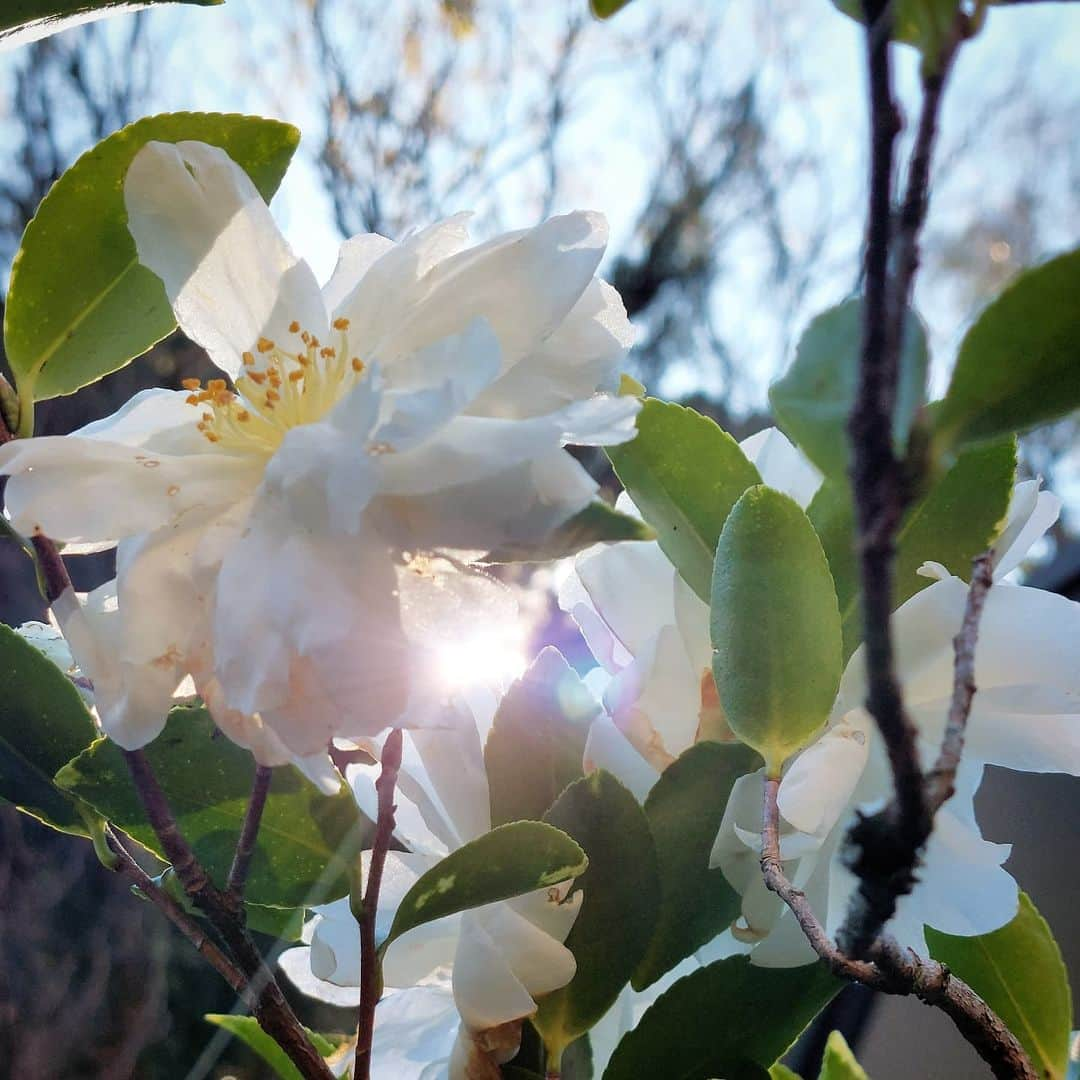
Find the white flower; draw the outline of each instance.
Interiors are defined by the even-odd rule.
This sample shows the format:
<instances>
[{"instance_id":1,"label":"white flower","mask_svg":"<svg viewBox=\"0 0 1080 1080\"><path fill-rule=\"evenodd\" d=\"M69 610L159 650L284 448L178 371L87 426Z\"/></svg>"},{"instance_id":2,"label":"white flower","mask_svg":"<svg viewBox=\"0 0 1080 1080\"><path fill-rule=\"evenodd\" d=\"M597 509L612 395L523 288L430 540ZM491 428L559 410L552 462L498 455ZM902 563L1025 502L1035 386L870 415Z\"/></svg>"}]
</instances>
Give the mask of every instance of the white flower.
<instances>
[{"instance_id":1,"label":"white flower","mask_svg":"<svg viewBox=\"0 0 1080 1080\"><path fill-rule=\"evenodd\" d=\"M1028 480L1015 488L980 629L976 660L976 692L956 793L938 814L916 890L902 901L888 929L903 944L925 952L924 923L953 934L982 934L1003 925L1016 913L1016 883L1001 866L1010 848L982 840L972 804L986 763L1022 770L1080 772L1080 604L1004 580L1058 515L1059 501ZM684 584L655 544L638 542L590 550L577 558L577 572L564 589L560 601L577 619L597 659L611 675L604 695L609 718L594 722L586 751L591 762L611 769L642 797L665 766L698 738L728 738L709 670L710 649L706 606ZM861 648L848 662L827 731L788 765L780 788L781 848L787 871L833 934L842 920L854 882L837 853L856 808L876 807L891 795L891 777L876 728L864 709L864 662ZM952 638L961 624L968 586L934 563L921 572L939 579L903 604L893 616L899 672L909 713L920 728L924 765L931 764L939 748L952 688ZM760 875L761 772L737 780L711 858L743 897L742 919L735 930L760 965L787 966L808 962L815 956L784 904L765 888ZM778 432L770 431L742 444L766 481L807 506L818 481L802 458Z\"/></svg>"},{"instance_id":2,"label":"white flower","mask_svg":"<svg viewBox=\"0 0 1080 1080\"><path fill-rule=\"evenodd\" d=\"M369 735L395 722L425 723L441 706L423 649L462 632L456 609L471 606L478 622L507 599L487 578L459 573L458 562L508 542L539 537L588 504L596 485L563 448L567 442L608 444L632 437L636 400L592 393L612 386L632 333L616 293L594 276L607 236L599 216L577 212L469 249L460 215L395 243L373 234L346 241L335 273L323 290L285 243L251 181L221 150L201 143L149 144L134 158L124 186L129 223L142 263L163 280L182 330L206 349L224 377L182 392L146 390L113 415L67 436L17 440L0 449L0 471L9 475L6 507L17 529L86 547L118 546L117 583L78 610L71 596L57 608L78 658L98 682L102 725L120 744L133 749L158 735L173 688L189 673L223 729L267 764L321 754L333 735Z\"/></svg>"},{"instance_id":3,"label":"white flower","mask_svg":"<svg viewBox=\"0 0 1080 1080\"><path fill-rule=\"evenodd\" d=\"M577 969L572 954L562 945L580 909L582 891L569 896L571 881L558 886L440 919L409 931L389 946L384 959L384 979L390 993L377 1007L372 1076L384 1080L480 1077L517 1053L522 1020L536 1012L536 999L568 983ZM405 733L398 790L395 835L409 851L388 853L377 914L376 933L380 941L386 937L398 905L415 881L450 852L490 830L489 793L483 758L483 738L490 727L493 704L470 710L481 722L463 722L457 730L416 730ZM357 1002L357 992L338 989L358 986L360 970L359 930L346 898L317 909L304 934L310 945L286 951L278 961L294 983L305 992L325 1000ZM374 783L379 766L351 766L347 772L361 807L373 817L376 812ZM377 754L381 740L369 744Z\"/></svg>"}]
</instances>

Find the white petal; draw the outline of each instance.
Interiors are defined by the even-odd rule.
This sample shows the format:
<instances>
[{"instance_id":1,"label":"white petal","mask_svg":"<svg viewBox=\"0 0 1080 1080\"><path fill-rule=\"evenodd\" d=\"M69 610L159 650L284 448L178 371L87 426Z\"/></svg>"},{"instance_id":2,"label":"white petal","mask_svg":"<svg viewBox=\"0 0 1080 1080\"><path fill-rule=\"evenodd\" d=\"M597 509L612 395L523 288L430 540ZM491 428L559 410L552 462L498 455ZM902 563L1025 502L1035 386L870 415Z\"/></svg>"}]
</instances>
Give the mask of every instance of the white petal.
<instances>
[{"instance_id":1,"label":"white petal","mask_svg":"<svg viewBox=\"0 0 1080 1080\"><path fill-rule=\"evenodd\" d=\"M119 409L108 417L87 424L71 433L74 437L99 439L106 442L135 447L142 447L168 454L195 453L209 453L214 447L197 429L199 411L187 403L188 392L151 388L136 393Z\"/></svg>"},{"instance_id":2,"label":"white petal","mask_svg":"<svg viewBox=\"0 0 1080 1080\"><path fill-rule=\"evenodd\" d=\"M602 767L610 772L633 793L642 804L659 777L659 771L643 757L608 717L600 717L590 727L584 754L584 767L586 772Z\"/></svg>"},{"instance_id":3,"label":"white petal","mask_svg":"<svg viewBox=\"0 0 1080 1080\"><path fill-rule=\"evenodd\" d=\"M479 415L518 417L536 415L556 409L575 400L586 398L598 390L616 390L618 369L635 336L618 293L601 279L593 279L559 328L528 355L517 362L473 404L472 411Z\"/></svg>"},{"instance_id":4,"label":"white petal","mask_svg":"<svg viewBox=\"0 0 1080 1080\"><path fill-rule=\"evenodd\" d=\"M498 341L484 319L476 319L462 333L443 338L394 364L388 372L391 390L386 396L386 416L375 436L375 441L399 451L412 448L465 409L498 373L501 361Z\"/></svg>"},{"instance_id":5,"label":"white petal","mask_svg":"<svg viewBox=\"0 0 1080 1080\"><path fill-rule=\"evenodd\" d=\"M571 953L564 945L521 914L510 903L498 903L476 909L469 915L482 923L500 951L505 961L524 987L534 999L566 985L576 973L576 963Z\"/></svg>"},{"instance_id":6,"label":"white petal","mask_svg":"<svg viewBox=\"0 0 1080 1080\"><path fill-rule=\"evenodd\" d=\"M4 496L14 527L28 536L40 531L58 541L91 541L116 539L156 529L194 511L220 507L252 491L259 478L259 464L246 458L217 454L174 456L154 453L132 446L70 436L12 440L0 449L0 474L10 475Z\"/></svg>"},{"instance_id":7,"label":"white petal","mask_svg":"<svg viewBox=\"0 0 1080 1080\"><path fill-rule=\"evenodd\" d=\"M182 675L173 664L155 665L128 662L124 656L124 626L116 606L113 582L90 593L84 606L70 589L66 591L53 603L53 609L81 670L93 682L95 704L104 731L125 749L136 749L153 740L164 727L173 692Z\"/></svg>"},{"instance_id":8,"label":"white petal","mask_svg":"<svg viewBox=\"0 0 1080 1080\"><path fill-rule=\"evenodd\" d=\"M311 950L309 946L298 946L284 951L278 958L278 964L290 981L301 993L331 1005L343 1008L354 1008L359 1005L360 997L359 987L342 987L318 978L312 973L310 960Z\"/></svg>"},{"instance_id":9,"label":"white petal","mask_svg":"<svg viewBox=\"0 0 1080 1080\"><path fill-rule=\"evenodd\" d=\"M778 806L783 817L800 831L821 837L831 830L844 815L860 779L868 757L870 733L866 725L866 716L860 710L851 713L841 722L833 726L797 757L784 774L778 793Z\"/></svg>"},{"instance_id":10,"label":"white petal","mask_svg":"<svg viewBox=\"0 0 1080 1080\"><path fill-rule=\"evenodd\" d=\"M376 233L367 233L354 236L346 240L341 246L333 273L322 289L324 304L327 311L336 313L340 305L357 286L376 261L396 246L393 241Z\"/></svg>"},{"instance_id":11,"label":"white petal","mask_svg":"<svg viewBox=\"0 0 1080 1080\"><path fill-rule=\"evenodd\" d=\"M421 302L427 290L421 280L437 263L460 250L467 241L467 214L459 214L409 236L389 248L371 264L349 293L336 304L335 314L350 320L349 343L366 360L378 360L388 364L399 357L382 347L382 343L408 321L414 308Z\"/></svg>"},{"instance_id":12,"label":"white petal","mask_svg":"<svg viewBox=\"0 0 1080 1080\"><path fill-rule=\"evenodd\" d=\"M804 508L808 506L822 479L821 474L789 440L777 428L767 428L741 441L740 446L746 456L757 468L763 482L773 488L787 494Z\"/></svg>"},{"instance_id":13,"label":"white petal","mask_svg":"<svg viewBox=\"0 0 1080 1080\"><path fill-rule=\"evenodd\" d=\"M377 414L380 398L370 379L354 387L323 421L291 428L265 469L264 490L267 496L284 503L292 519L322 533L358 534L364 512L378 488L378 469L375 459L366 451L365 440Z\"/></svg>"},{"instance_id":14,"label":"white petal","mask_svg":"<svg viewBox=\"0 0 1080 1080\"><path fill-rule=\"evenodd\" d=\"M124 189L129 226L142 263L162 279L182 330L206 349L215 363L232 377L240 373L242 352L253 349L260 337L286 342L289 324L295 320L324 341L328 335L326 314L319 288L310 268L291 252L248 175L219 148L196 142L166 143L150 142L135 155L126 175Z\"/></svg>"},{"instance_id":15,"label":"white petal","mask_svg":"<svg viewBox=\"0 0 1080 1080\"><path fill-rule=\"evenodd\" d=\"M503 237L440 261L425 277L423 301L415 305L407 322L380 344L379 358L388 362L449 334L457 333L475 317L485 317L491 323L502 347L505 365L524 355L554 331L574 307L592 279L607 241L607 223L597 214L580 212L554 218L521 234Z\"/></svg>"},{"instance_id":16,"label":"white petal","mask_svg":"<svg viewBox=\"0 0 1080 1080\"><path fill-rule=\"evenodd\" d=\"M662 625L675 625L674 589L675 571L656 543L651 542L628 542L593 547L579 555L575 562L576 575L596 610L623 646L633 655L647 647Z\"/></svg>"},{"instance_id":17,"label":"white petal","mask_svg":"<svg viewBox=\"0 0 1080 1080\"><path fill-rule=\"evenodd\" d=\"M474 913L468 911L462 920L462 933L453 969L454 999L463 1021L472 1030L479 1031L532 1014L536 1008L533 998L515 975L485 927L474 917Z\"/></svg>"},{"instance_id":18,"label":"white petal","mask_svg":"<svg viewBox=\"0 0 1080 1080\"><path fill-rule=\"evenodd\" d=\"M461 1024L450 989L439 986L420 986L387 994L376 1007L372 1054L371 1080L444 1080L448 1075L448 1065Z\"/></svg>"},{"instance_id":19,"label":"white petal","mask_svg":"<svg viewBox=\"0 0 1080 1080\"><path fill-rule=\"evenodd\" d=\"M1006 525L995 546L994 579L1003 578L1021 563L1034 543L1055 523L1060 515L1062 503L1058 497L1049 492L1039 492L1039 480L1023 481L1015 486L1010 503Z\"/></svg>"},{"instance_id":20,"label":"white petal","mask_svg":"<svg viewBox=\"0 0 1080 1080\"><path fill-rule=\"evenodd\" d=\"M1015 881L1001 866L1011 851L1010 846L984 841L974 820L973 799L982 770L963 762L957 778L957 792L935 817L935 827L927 847L918 885L912 893L898 901L897 914L888 927L903 943L922 952L926 949L922 926L926 924L950 934L965 936L984 934L1003 926L1015 916L1018 902L1018 890Z\"/></svg>"},{"instance_id":21,"label":"white petal","mask_svg":"<svg viewBox=\"0 0 1080 1080\"><path fill-rule=\"evenodd\" d=\"M302 755L323 750L332 737L374 735L395 721L405 706L411 667L409 647L402 633L394 571L389 551L378 539L366 533L339 541L311 534L269 501L256 513L244 538L231 549L222 567L215 623L215 648L219 676L230 706L246 713L259 713L294 753Z\"/></svg>"},{"instance_id":22,"label":"white petal","mask_svg":"<svg viewBox=\"0 0 1080 1080\"><path fill-rule=\"evenodd\" d=\"M614 675L605 694L604 703L614 720L636 746L639 752L658 768L664 768L695 741L701 719L702 700L701 695L702 672L691 669L679 632L673 625L665 625L625 668Z\"/></svg>"}]
</instances>

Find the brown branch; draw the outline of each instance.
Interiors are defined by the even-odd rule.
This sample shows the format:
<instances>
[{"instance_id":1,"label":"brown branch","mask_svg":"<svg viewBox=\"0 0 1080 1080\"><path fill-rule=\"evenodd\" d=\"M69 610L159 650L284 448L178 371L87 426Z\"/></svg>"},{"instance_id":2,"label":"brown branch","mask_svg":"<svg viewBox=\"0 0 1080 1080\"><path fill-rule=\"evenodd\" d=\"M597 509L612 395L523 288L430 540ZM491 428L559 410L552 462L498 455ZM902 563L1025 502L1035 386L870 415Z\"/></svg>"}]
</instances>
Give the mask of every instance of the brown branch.
<instances>
[{"instance_id":1,"label":"brown branch","mask_svg":"<svg viewBox=\"0 0 1080 1080\"><path fill-rule=\"evenodd\" d=\"M857 517L867 679L867 708L882 733L894 781L895 795L891 805L872 819L862 819L852 831L853 867L861 882L839 940L847 953L863 956L894 912L897 898L911 890L918 853L929 832L931 819L925 803L915 727L906 713L895 673L891 627L895 538L905 505L905 487L901 461L894 454L892 421L898 374L898 356L891 346L888 278L894 140L901 125L893 98L889 46L891 27L890 5L882 0L864 0L872 146L869 209L866 244L862 342L858 386L849 425L852 454L852 479Z\"/></svg>"},{"instance_id":2,"label":"brown branch","mask_svg":"<svg viewBox=\"0 0 1080 1080\"><path fill-rule=\"evenodd\" d=\"M317 1080L330 1080L332 1075L324 1060L311 1043L247 932L242 919L226 896L213 884L178 828L167 798L142 750L124 751L132 778L150 823L166 857L189 897L207 916L248 981L254 1001L252 1012L262 1028L278 1043L303 1076Z\"/></svg>"},{"instance_id":3,"label":"brown branch","mask_svg":"<svg viewBox=\"0 0 1080 1080\"><path fill-rule=\"evenodd\" d=\"M218 971L249 1008L253 1007L254 1001L249 991L247 979L240 970L207 935L195 920L190 917L176 901L157 885L151 877L138 865L111 828L106 827L106 835L110 850L117 856L116 871L122 874L177 927L214 969Z\"/></svg>"},{"instance_id":4,"label":"brown branch","mask_svg":"<svg viewBox=\"0 0 1080 1080\"><path fill-rule=\"evenodd\" d=\"M256 844L258 832L272 777L272 768L260 765L256 769L252 791L226 885L226 895L239 914L243 912L243 895L250 863Z\"/></svg>"},{"instance_id":5,"label":"brown branch","mask_svg":"<svg viewBox=\"0 0 1080 1080\"><path fill-rule=\"evenodd\" d=\"M953 638L955 660L952 696L941 746L937 760L925 777L926 799L932 815L955 793L955 778L963 750L967 723L976 691L975 676L975 654L981 617L993 578L993 550L980 554L974 561L971 580L961 629Z\"/></svg>"},{"instance_id":6,"label":"brown branch","mask_svg":"<svg viewBox=\"0 0 1080 1080\"><path fill-rule=\"evenodd\" d=\"M833 942L802 892L794 887L784 872L780 855L778 795L779 778L764 778L761 868L766 887L778 895L791 910L815 952L838 978L858 982L885 993L902 996L913 995L945 1012L999 1080L1036 1080L1038 1075L1025 1051L997 1015L978 994L938 962L903 953L893 941L878 942L869 950L872 960L852 958Z\"/></svg>"},{"instance_id":7,"label":"brown branch","mask_svg":"<svg viewBox=\"0 0 1080 1080\"><path fill-rule=\"evenodd\" d=\"M380 967L375 930L379 895L386 855L392 840L395 821L394 793L401 761L403 736L400 728L393 728L387 737L381 756L382 768L376 783L378 798L378 814L367 881L359 915L361 943L361 998L358 1019L358 1029L353 1080L369 1080L376 1007L382 992Z\"/></svg>"}]
</instances>

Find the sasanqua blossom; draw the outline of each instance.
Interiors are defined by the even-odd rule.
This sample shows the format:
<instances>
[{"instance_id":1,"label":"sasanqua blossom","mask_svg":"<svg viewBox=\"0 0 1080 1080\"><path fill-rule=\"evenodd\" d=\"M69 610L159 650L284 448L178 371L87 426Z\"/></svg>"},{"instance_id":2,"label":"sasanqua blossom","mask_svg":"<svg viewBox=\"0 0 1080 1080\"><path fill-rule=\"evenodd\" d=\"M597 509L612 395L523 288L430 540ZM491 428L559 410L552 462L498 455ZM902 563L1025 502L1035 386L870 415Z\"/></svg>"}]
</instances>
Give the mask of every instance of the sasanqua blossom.
<instances>
[{"instance_id":1,"label":"sasanqua blossom","mask_svg":"<svg viewBox=\"0 0 1080 1080\"><path fill-rule=\"evenodd\" d=\"M596 486L563 445L616 443L632 437L637 401L608 394L632 334L617 294L596 276L607 228L598 214L573 213L469 249L462 215L395 242L371 234L346 241L333 277L321 290L308 266L291 252L248 176L221 150L201 143L149 144L134 158L125 182L125 202L140 261L162 279L182 330L206 349L222 376L178 391L146 390L113 415L67 436L12 441L0 451L0 472L8 474L7 509L17 529L75 545L118 545L116 581L81 604L69 593L55 607L77 659L94 681L103 728L126 748L139 747L159 734L175 686L189 674L222 728L266 763L319 759L332 735L370 735L391 724L436 720L443 701L428 678L430 650L462 633L462 611L483 623L492 607L508 603L504 591L483 576L461 573L462 563L505 543L539 538L589 503Z\"/></svg>"},{"instance_id":2,"label":"sasanqua blossom","mask_svg":"<svg viewBox=\"0 0 1080 1080\"><path fill-rule=\"evenodd\" d=\"M1002 866L1010 847L983 840L974 813L974 796L988 763L1025 771L1080 773L1080 603L1004 580L1056 518L1060 503L1033 480L1016 485L1005 530L998 542L994 583L983 612L976 656L976 694L955 794L938 814L915 891L902 899L888 930L903 944L925 953L924 924L958 935L983 934L1006 924L1017 911L1017 884ZM586 750L586 765L609 768L643 799L663 768L698 739L730 739L712 677L707 607L684 583L655 543L626 542L581 553L560 601L575 617L604 671L606 716L594 721ZM841 922L855 881L837 853L856 809L877 806L891 794L891 778L880 737L865 709L864 659L860 648L846 666L828 728L787 765L780 788L781 849L789 876L806 894L831 933ZM920 750L928 767L939 748L952 687L952 639L962 620L968 585L930 562L920 572L937 580L899 607L892 619L906 706L920 730ZM794 918L762 881L759 865L762 772L737 780L711 858L743 897L742 915L733 932L759 965L793 966L816 958ZM769 430L742 444L767 484L785 491L805 507L821 479L781 434Z\"/></svg>"},{"instance_id":3,"label":"sasanqua blossom","mask_svg":"<svg viewBox=\"0 0 1080 1080\"><path fill-rule=\"evenodd\" d=\"M536 1011L536 999L568 983L576 971L575 959L563 943L576 918L584 895L568 883L440 919L409 931L387 948L382 975L390 991L377 1007L372 1076L378 1080L457 1080L498 1075L497 1065L514 1057L520 1042L522 1021ZM414 882L450 852L490 830L489 792L482 745L490 726L492 708L477 708L456 730L416 730L405 733L397 802L395 835L408 850L389 852L377 911L376 934L381 941L389 931L396 908ZM360 932L347 898L319 908L304 932L309 944L285 952L280 962L292 981L310 995L341 1003L341 989L360 985ZM348 775L361 807L374 816L378 766L349 766ZM546 650L537 663L571 678L573 674L554 650Z\"/></svg>"}]
</instances>

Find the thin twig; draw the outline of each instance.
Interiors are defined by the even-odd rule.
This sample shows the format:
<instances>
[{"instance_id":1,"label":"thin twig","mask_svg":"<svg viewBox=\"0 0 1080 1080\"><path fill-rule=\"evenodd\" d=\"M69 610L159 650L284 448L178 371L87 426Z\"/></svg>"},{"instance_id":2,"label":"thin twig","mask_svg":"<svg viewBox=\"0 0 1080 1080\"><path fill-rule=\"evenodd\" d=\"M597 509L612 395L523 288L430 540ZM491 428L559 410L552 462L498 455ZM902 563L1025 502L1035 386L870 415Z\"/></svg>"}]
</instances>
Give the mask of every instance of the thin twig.
<instances>
[{"instance_id":1,"label":"thin twig","mask_svg":"<svg viewBox=\"0 0 1080 1080\"><path fill-rule=\"evenodd\" d=\"M180 831L166 797L144 753L140 750L124 752L132 778L150 823L166 857L189 897L206 914L247 979L255 1002L251 1010L261 1026L281 1047L303 1076L317 1080L330 1080L332 1075L324 1060L311 1043L247 932L241 918L227 899L213 884Z\"/></svg>"},{"instance_id":2,"label":"thin twig","mask_svg":"<svg viewBox=\"0 0 1080 1080\"><path fill-rule=\"evenodd\" d=\"M393 728L385 741L381 757L382 768L376 783L378 810L376 829L359 919L361 944L361 998L358 1019L357 1039L353 1080L369 1080L376 1005L381 995L381 977L375 930L379 895L386 855L392 840L395 821L394 793L401 761L403 736L401 728Z\"/></svg>"},{"instance_id":3,"label":"thin twig","mask_svg":"<svg viewBox=\"0 0 1080 1080\"><path fill-rule=\"evenodd\" d=\"M862 342L858 386L849 424L852 453L852 480L857 519L867 681L867 708L881 732L894 780L895 798L881 814L859 820L851 834L852 868L861 882L838 940L847 953L863 957L895 910L897 898L911 891L918 854L930 831L932 819L925 802L915 727L906 713L895 672L891 625L895 539L905 505L904 470L893 449L893 419L898 373L897 340L890 334L889 267L893 150L900 123L893 96L890 60L891 5L883 0L864 0L872 153L866 247Z\"/></svg>"},{"instance_id":4,"label":"thin twig","mask_svg":"<svg viewBox=\"0 0 1080 1080\"><path fill-rule=\"evenodd\" d=\"M801 890L796 889L785 874L780 856L778 794L780 778L764 779L761 868L766 886L780 897L791 910L815 952L839 978L860 983L886 993L903 996L914 995L927 1004L942 1009L1000 1080L1036 1080L1038 1075L1026 1053L1002 1021L979 995L940 963L903 952L893 941L877 942L870 951L872 961L850 957L832 941Z\"/></svg>"},{"instance_id":5,"label":"thin twig","mask_svg":"<svg viewBox=\"0 0 1080 1080\"><path fill-rule=\"evenodd\" d=\"M975 654L981 617L993 578L993 551L987 551L975 559L962 625L953 640L955 658L952 696L944 734L938 758L925 779L927 802L932 815L954 794L956 774L963 750L967 723L976 689L975 678Z\"/></svg>"},{"instance_id":6,"label":"thin twig","mask_svg":"<svg viewBox=\"0 0 1080 1080\"><path fill-rule=\"evenodd\" d=\"M255 1001L249 991L247 979L240 970L207 935L199 924L138 865L111 828L107 827L106 834L110 849L118 856L116 870L127 878L177 927L214 969L218 971L250 1009Z\"/></svg>"},{"instance_id":7,"label":"thin twig","mask_svg":"<svg viewBox=\"0 0 1080 1080\"><path fill-rule=\"evenodd\" d=\"M239 912L243 911L242 901L250 862L255 848L261 820L273 774L270 767L259 765L256 770L251 794L226 885L226 896Z\"/></svg>"}]
</instances>

